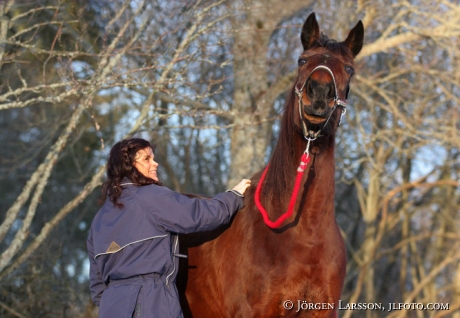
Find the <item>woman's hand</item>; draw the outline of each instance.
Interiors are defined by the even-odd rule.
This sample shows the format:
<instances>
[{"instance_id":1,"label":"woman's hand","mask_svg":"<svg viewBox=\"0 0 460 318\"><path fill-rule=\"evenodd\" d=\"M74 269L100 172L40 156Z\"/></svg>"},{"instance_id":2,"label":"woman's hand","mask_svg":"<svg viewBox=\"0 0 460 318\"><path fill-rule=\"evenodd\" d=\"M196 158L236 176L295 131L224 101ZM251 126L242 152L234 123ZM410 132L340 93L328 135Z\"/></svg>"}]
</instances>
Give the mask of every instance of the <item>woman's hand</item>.
<instances>
[{"instance_id":1,"label":"woman's hand","mask_svg":"<svg viewBox=\"0 0 460 318\"><path fill-rule=\"evenodd\" d=\"M243 195L246 190L251 184L251 180L247 179L241 179L243 180L232 189L238 192Z\"/></svg>"}]
</instances>

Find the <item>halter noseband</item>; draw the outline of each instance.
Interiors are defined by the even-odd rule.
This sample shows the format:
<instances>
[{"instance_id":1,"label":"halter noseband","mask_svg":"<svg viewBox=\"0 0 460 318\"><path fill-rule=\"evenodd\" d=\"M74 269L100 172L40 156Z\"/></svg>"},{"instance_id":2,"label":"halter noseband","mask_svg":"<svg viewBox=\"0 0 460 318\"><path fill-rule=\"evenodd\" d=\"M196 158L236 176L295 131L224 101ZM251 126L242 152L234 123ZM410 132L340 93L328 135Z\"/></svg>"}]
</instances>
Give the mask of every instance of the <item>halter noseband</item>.
<instances>
[{"instance_id":1,"label":"halter noseband","mask_svg":"<svg viewBox=\"0 0 460 318\"><path fill-rule=\"evenodd\" d=\"M326 126L337 106L342 107L342 111L339 123L339 127L341 123L343 118L346 113L347 107L348 104L346 100L341 100L338 96L338 92L334 75L332 71L328 67L323 65L319 65L312 70L299 90L295 84L295 92L298 98L299 104L299 113L303 131L304 138L310 141L315 139L320 136L320 132ZM333 81L335 94L334 101L334 106L330 112L328 117L320 129L316 133L312 130L307 130L305 122L302 115L302 106L304 106L302 99L302 93L308 80L314 71L321 69L328 71L331 76Z\"/></svg>"}]
</instances>

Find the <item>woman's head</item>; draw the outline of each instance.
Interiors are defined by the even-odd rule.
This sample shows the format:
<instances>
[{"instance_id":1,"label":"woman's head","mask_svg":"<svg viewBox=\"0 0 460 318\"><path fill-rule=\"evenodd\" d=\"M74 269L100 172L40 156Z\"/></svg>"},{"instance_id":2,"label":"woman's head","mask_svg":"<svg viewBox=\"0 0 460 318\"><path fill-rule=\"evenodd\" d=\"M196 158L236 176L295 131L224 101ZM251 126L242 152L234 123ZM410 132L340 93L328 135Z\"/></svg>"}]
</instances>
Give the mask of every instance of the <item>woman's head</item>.
<instances>
[{"instance_id":1,"label":"woman's head","mask_svg":"<svg viewBox=\"0 0 460 318\"><path fill-rule=\"evenodd\" d=\"M103 188L103 195L100 202L104 202L107 195L115 205L122 207L122 204L117 201L122 192L121 183L124 178L128 179L133 183L140 186L152 184L162 185L158 180L157 171L158 164L154 160L153 148L149 141L139 138L132 138L117 142L112 148L110 152L106 168L108 178Z\"/></svg>"},{"instance_id":2,"label":"woman's head","mask_svg":"<svg viewBox=\"0 0 460 318\"><path fill-rule=\"evenodd\" d=\"M151 147L147 147L136 152L135 161L133 165L138 171L140 173L145 177L150 178L158 182L157 169L159 165L154 159L153 149Z\"/></svg>"}]
</instances>

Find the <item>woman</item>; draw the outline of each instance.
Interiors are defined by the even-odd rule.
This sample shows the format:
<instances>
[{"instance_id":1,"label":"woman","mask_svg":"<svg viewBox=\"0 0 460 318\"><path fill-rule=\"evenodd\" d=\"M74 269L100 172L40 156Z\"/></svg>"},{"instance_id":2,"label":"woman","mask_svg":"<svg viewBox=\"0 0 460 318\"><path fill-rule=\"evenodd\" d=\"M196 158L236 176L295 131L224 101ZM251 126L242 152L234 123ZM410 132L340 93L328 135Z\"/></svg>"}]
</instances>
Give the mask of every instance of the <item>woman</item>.
<instances>
[{"instance_id":1,"label":"woman","mask_svg":"<svg viewBox=\"0 0 460 318\"><path fill-rule=\"evenodd\" d=\"M90 287L92 299L99 308L99 317L160 317L182 317L175 281L178 263L178 240L177 233L187 233L214 229L220 225L229 222L234 213L243 206L243 194L250 184L249 180L244 179L230 191L218 194L210 200L186 197L161 185L157 173L158 164L154 159L153 148L147 140L133 138L117 142L110 151L107 167L108 178L103 187L102 206L93 220L87 242L88 253L90 260Z\"/></svg>"}]
</instances>

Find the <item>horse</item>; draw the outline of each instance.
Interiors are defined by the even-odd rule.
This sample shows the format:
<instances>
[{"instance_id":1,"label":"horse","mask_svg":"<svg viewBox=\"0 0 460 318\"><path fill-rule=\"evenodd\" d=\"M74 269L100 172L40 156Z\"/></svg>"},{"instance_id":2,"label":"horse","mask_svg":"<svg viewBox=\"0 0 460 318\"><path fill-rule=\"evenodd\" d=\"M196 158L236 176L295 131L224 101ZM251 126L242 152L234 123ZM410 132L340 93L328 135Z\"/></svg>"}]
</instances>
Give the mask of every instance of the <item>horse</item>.
<instances>
[{"instance_id":1,"label":"horse","mask_svg":"<svg viewBox=\"0 0 460 318\"><path fill-rule=\"evenodd\" d=\"M221 317L336 317L346 273L346 248L334 215L334 153L335 133L346 110L350 81L354 73L354 60L363 46L364 28L361 20L352 28L343 42L332 40L321 32L314 12L303 23L300 39L304 50L298 60L298 75L286 98L278 140L266 168L253 176L251 187L245 192L244 206L236 215L230 225L208 233L192 234L181 238L181 251L188 254L188 259L182 263L177 283L185 316L198 318Z\"/></svg>"}]
</instances>

